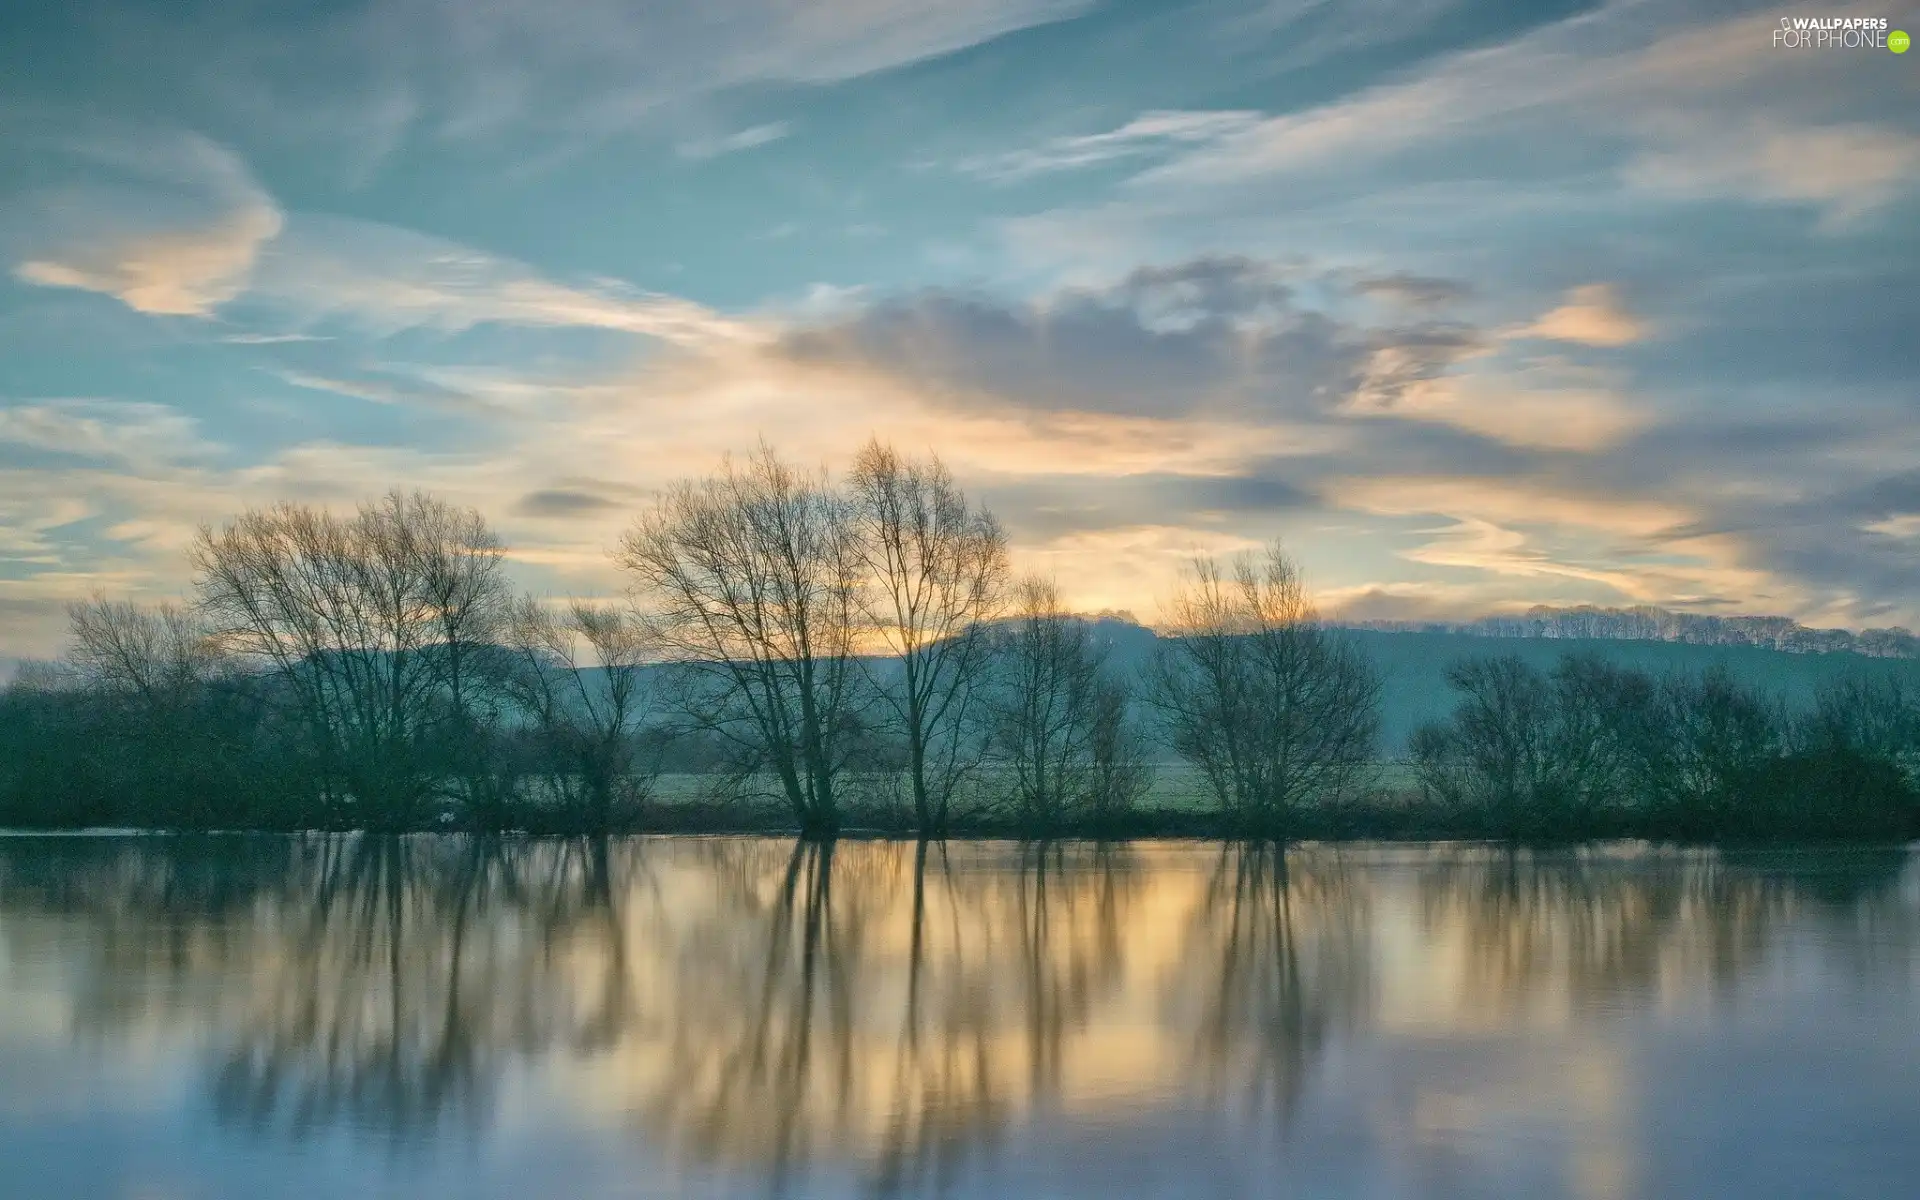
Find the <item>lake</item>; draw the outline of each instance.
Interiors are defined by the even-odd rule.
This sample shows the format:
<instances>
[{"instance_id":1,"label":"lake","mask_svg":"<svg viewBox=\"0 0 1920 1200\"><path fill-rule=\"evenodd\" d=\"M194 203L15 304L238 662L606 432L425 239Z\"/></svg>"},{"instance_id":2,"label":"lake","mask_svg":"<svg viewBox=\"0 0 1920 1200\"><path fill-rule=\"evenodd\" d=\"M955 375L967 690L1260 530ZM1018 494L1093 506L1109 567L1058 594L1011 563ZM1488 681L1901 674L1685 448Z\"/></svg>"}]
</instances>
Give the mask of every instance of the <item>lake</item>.
<instances>
[{"instance_id":1,"label":"lake","mask_svg":"<svg viewBox=\"0 0 1920 1200\"><path fill-rule=\"evenodd\" d=\"M1175 842L1117 846L845 841L829 848L776 839L628 838L605 843L467 838L0 836L0 1196L174 1200L221 1197L1016 1196L1584 1197L1920 1195L1920 856L1898 848L1697 853L1618 846L1535 854L1461 845L1250 848Z\"/></svg>"}]
</instances>

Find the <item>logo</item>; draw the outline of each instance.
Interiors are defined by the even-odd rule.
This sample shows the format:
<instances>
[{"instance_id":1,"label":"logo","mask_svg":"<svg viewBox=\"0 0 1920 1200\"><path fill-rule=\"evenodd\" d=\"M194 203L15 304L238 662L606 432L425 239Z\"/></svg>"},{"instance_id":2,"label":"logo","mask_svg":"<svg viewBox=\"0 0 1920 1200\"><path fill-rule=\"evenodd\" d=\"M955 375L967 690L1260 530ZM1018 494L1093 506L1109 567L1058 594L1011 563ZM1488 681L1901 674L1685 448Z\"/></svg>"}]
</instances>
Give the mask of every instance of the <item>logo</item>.
<instances>
[{"instance_id":1,"label":"logo","mask_svg":"<svg viewBox=\"0 0 1920 1200\"><path fill-rule=\"evenodd\" d=\"M1797 49L1816 48L1845 49L1891 49L1895 53L1904 53L1911 41L1904 31L1890 31L1890 20L1883 17L1783 17L1772 31L1772 45L1777 48Z\"/></svg>"}]
</instances>

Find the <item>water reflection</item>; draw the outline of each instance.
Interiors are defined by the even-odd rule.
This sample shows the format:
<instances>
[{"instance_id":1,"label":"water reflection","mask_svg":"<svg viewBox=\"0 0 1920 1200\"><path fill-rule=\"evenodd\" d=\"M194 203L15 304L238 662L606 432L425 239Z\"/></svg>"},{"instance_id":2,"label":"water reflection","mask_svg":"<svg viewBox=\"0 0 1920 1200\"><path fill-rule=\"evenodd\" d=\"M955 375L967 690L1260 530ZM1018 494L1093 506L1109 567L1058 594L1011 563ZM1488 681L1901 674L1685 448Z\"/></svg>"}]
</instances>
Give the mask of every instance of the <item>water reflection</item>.
<instances>
[{"instance_id":1,"label":"water reflection","mask_svg":"<svg viewBox=\"0 0 1920 1200\"><path fill-rule=\"evenodd\" d=\"M1339 855L1289 855L1276 845L1256 844L1222 850L1188 918L1181 961L1171 975L1167 1013L1176 1028L1190 1030L1196 1081L1223 1101L1242 1104L1250 1115L1272 1114L1284 1121L1294 1106L1319 1049L1333 1031L1362 1013L1370 994L1369 895Z\"/></svg>"},{"instance_id":2,"label":"water reflection","mask_svg":"<svg viewBox=\"0 0 1920 1200\"><path fill-rule=\"evenodd\" d=\"M1430 1057L1437 1037L1707 1005L1767 963L1913 988L1918 904L1907 855L1767 856L1190 846L798 844L752 839L503 840L339 837L0 840L0 928L10 960L53 965L74 1036L96 1045L147 1039L192 1044L207 1110L228 1129L295 1142L330 1129L412 1140L482 1135L499 1121L508 1080L670 1162L717 1165L779 1187L824 1167L886 1192L935 1189L1039 1127L1199 1117L1288 1154L1288 1132L1316 1102L1326 1113L1360 1076L1327 1072L1330 1049L1408 1036ZM1379 1155L1448 1127L1471 1095L1425 1081L1355 1115ZM1520 1110L1581 1085L1571 1076L1522 1088ZM1822 931L1818 965L1782 930L1811 923ZM1490 1052L1474 1068L1483 1082L1508 1069ZM1613 1118L1571 1105L1596 1130Z\"/></svg>"}]
</instances>

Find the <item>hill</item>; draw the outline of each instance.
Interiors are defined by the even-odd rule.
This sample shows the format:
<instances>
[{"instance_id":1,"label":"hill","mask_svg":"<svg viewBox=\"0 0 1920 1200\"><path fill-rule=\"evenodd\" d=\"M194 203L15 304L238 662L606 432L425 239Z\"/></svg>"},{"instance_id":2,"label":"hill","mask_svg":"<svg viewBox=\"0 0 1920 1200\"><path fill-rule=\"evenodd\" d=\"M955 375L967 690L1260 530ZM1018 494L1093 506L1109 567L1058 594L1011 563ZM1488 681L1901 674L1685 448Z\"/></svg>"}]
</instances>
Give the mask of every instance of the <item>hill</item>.
<instances>
[{"instance_id":1,"label":"hill","mask_svg":"<svg viewBox=\"0 0 1920 1200\"><path fill-rule=\"evenodd\" d=\"M1920 661L1840 651L1785 650L1752 645L1552 636L1498 636L1477 632L1420 632L1349 628L1342 630L1377 664L1383 676L1382 751L1391 757L1403 754L1411 733L1425 722L1441 719L1451 711L1456 699L1445 678L1446 667L1459 659L1513 654L1545 670L1566 654L1592 652L1611 662L1661 675L1674 672L1696 674L1714 666L1725 667L1737 680L1766 689L1795 705L1808 703L1822 683L1851 674L1905 673L1920 687ZM1157 639L1151 629L1106 617L1095 626L1113 648L1113 663L1123 669L1138 669L1152 653Z\"/></svg>"},{"instance_id":2,"label":"hill","mask_svg":"<svg viewBox=\"0 0 1920 1200\"><path fill-rule=\"evenodd\" d=\"M1415 631L1340 627L1377 665L1383 678L1381 752L1389 758L1404 755L1409 737L1420 725L1447 717L1457 701L1444 676L1449 665L1461 659L1513 654L1542 669L1550 669L1563 655L1590 652L1614 663L1660 675L1672 673L1697 674L1713 666L1723 667L1741 682L1765 689L1796 706L1808 703L1823 683L1852 674L1906 674L1920 688L1920 660L1843 651L1791 650L1744 644L1713 644L1607 636L1586 638L1556 635L1500 636L1482 631ZM1090 619L1097 636L1111 646L1111 666L1135 678L1153 654L1159 637L1150 629L1122 618L1104 616Z\"/></svg>"},{"instance_id":3,"label":"hill","mask_svg":"<svg viewBox=\"0 0 1920 1200\"><path fill-rule=\"evenodd\" d=\"M1565 654L1592 652L1613 663L1659 674L1674 672L1696 674L1714 666L1724 667L1739 681L1764 688L1795 705L1809 703L1822 683L1852 674L1904 673L1920 684L1920 660L1871 657L1851 652L1789 651L1744 645L1717 645L1614 639L1511 637L1448 633L1403 633L1351 629L1350 634L1380 666L1385 680L1382 708L1384 750L1396 755L1404 751L1408 737L1420 724L1446 716L1456 701L1444 678L1447 665L1463 657L1513 654L1541 668L1550 668Z\"/></svg>"},{"instance_id":4,"label":"hill","mask_svg":"<svg viewBox=\"0 0 1920 1200\"><path fill-rule=\"evenodd\" d=\"M1679 612L1651 606L1612 608L1583 606L1559 608L1538 605L1520 614L1489 616L1462 622L1356 622L1350 627L1388 632L1451 633L1482 637L1654 641L1710 645L1756 646L1797 653L1851 652L1873 657L1920 658L1920 638L1905 628L1814 629L1782 616L1721 616Z\"/></svg>"}]
</instances>

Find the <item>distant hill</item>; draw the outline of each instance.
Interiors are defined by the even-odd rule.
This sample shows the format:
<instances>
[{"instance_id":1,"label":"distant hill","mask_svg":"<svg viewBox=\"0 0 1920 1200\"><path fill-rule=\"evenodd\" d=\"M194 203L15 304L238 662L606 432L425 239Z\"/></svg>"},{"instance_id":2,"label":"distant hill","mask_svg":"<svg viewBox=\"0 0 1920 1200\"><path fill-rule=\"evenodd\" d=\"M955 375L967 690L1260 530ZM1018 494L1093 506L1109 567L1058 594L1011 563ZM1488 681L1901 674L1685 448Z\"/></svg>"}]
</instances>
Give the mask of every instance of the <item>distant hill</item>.
<instances>
[{"instance_id":1,"label":"distant hill","mask_svg":"<svg viewBox=\"0 0 1920 1200\"><path fill-rule=\"evenodd\" d=\"M1502 636L1486 632L1385 630L1374 628L1345 628L1345 632L1374 660L1383 674L1382 751L1391 757L1404 753L1410 734L1425 722L1445 718L1457 700L1444 679L1448 665L1463 658L1512 654L1546 670L1568 653L1593 652L1612 662L1662 675L1672 672L1695 674L1720 665L1742 682L1761 687L1797 705L1808 702L1823 682L1851 674L1907 673L1920 687L1920 659L1875 657L1849 651L1788 650L1747 644L1704 644L1686 641L1555 635ZM1152 631L1129 622L1106 618L1095 621L1096 630L1113 646L1112 662L1123 669L1138 669L1152 653L1157 638Z\"/></svg>"},{"instance_id":2,"label":"distant hill","mask_svg":"<svg viewBox=\"0 0 1920 1200\"><path fill-rule=\"evenodd\" d=\"M1349 631L1381 668L1385 679L1383 701L1383 741L1388 754L1403 753L1409 735L1424 722L1445 717L1456 701L1443 676L1448 664L1465 657L1511 654L1548 669L1566 654L1591 651L1614 663L1662 674L1673 672L1696 674L1712 666L1722 666L1740 681L1763 688L1796 705L1809 702L1822 683L1851 674L1906 673L1920 686L1920 661L1840 652L1787 651L1752 645L1720 645L1613 638L1503 637L1484 634Z\"/></svg>"},{"instance_id":3,"label":"distant hill","mask_svg":"<svg viewBox=\"0 0 1920 1200\"><path fill-rule=\"evenodd\" d=\"M1780 618L1694 618L1661 610L1537 609L1524 618L1488 618L1455 626L1337 626L1374 660L1383 675L1381 751L1390 758L1404 753L1410 736L1421 724L1448 716L1457 700L1445 680L1446 667L1463 658L1512 654L1546 670L1566 654L1591 651L1612 662L1662 675L1673 672L1694 674L1721 665L1742 682L1758 686L1796 705L1808 703L1822 683L1851 674L1904 674L1920 688L1920 657L1857 649L1817 649L1811 640L1789 636L1792 629L1816 637L1834 632L1880 646L1866 634L1810 630ZM1122 673L1135 674L1149 661L1159 640L1154 631L1121 616L1088 617L1097 637L1111 645L1111 664ZM1761 630L1788 630L1773 636L1776 644L1755 644ZM1667 636L1633 637L1626 631L1652 628ZM1518 622L1521 633L1500 633L1500 622ZM1870 632L1912 638L1904 630ZM1609 631L1582 635L1571 631L1585 628ZM11 664L0 658L0 681ZM1634 624L1645 615L1649 624Z\"/></svg>"},{"instance_id":4,"label":"distant hill","mask_svg":"<svg viewBox=\"0 0 1920 1200\"><path fill-rule=\"evenodd\" d=\"M1920 637L1902 627L1853 631L1841 629L1814 629L1782 616L1717 616L1678 612L1650 606L1615 608L1584 606L1565 608L1536 606L1523 614L1491 616L1458 623L1373 621L1351 623L1348 627L1388 632L1445 633L1480 637L1650 641L1717 646L1754 646L1794 653L1849 652L1873 657L1920 658Z\"/></svg>"}]
</instances>

